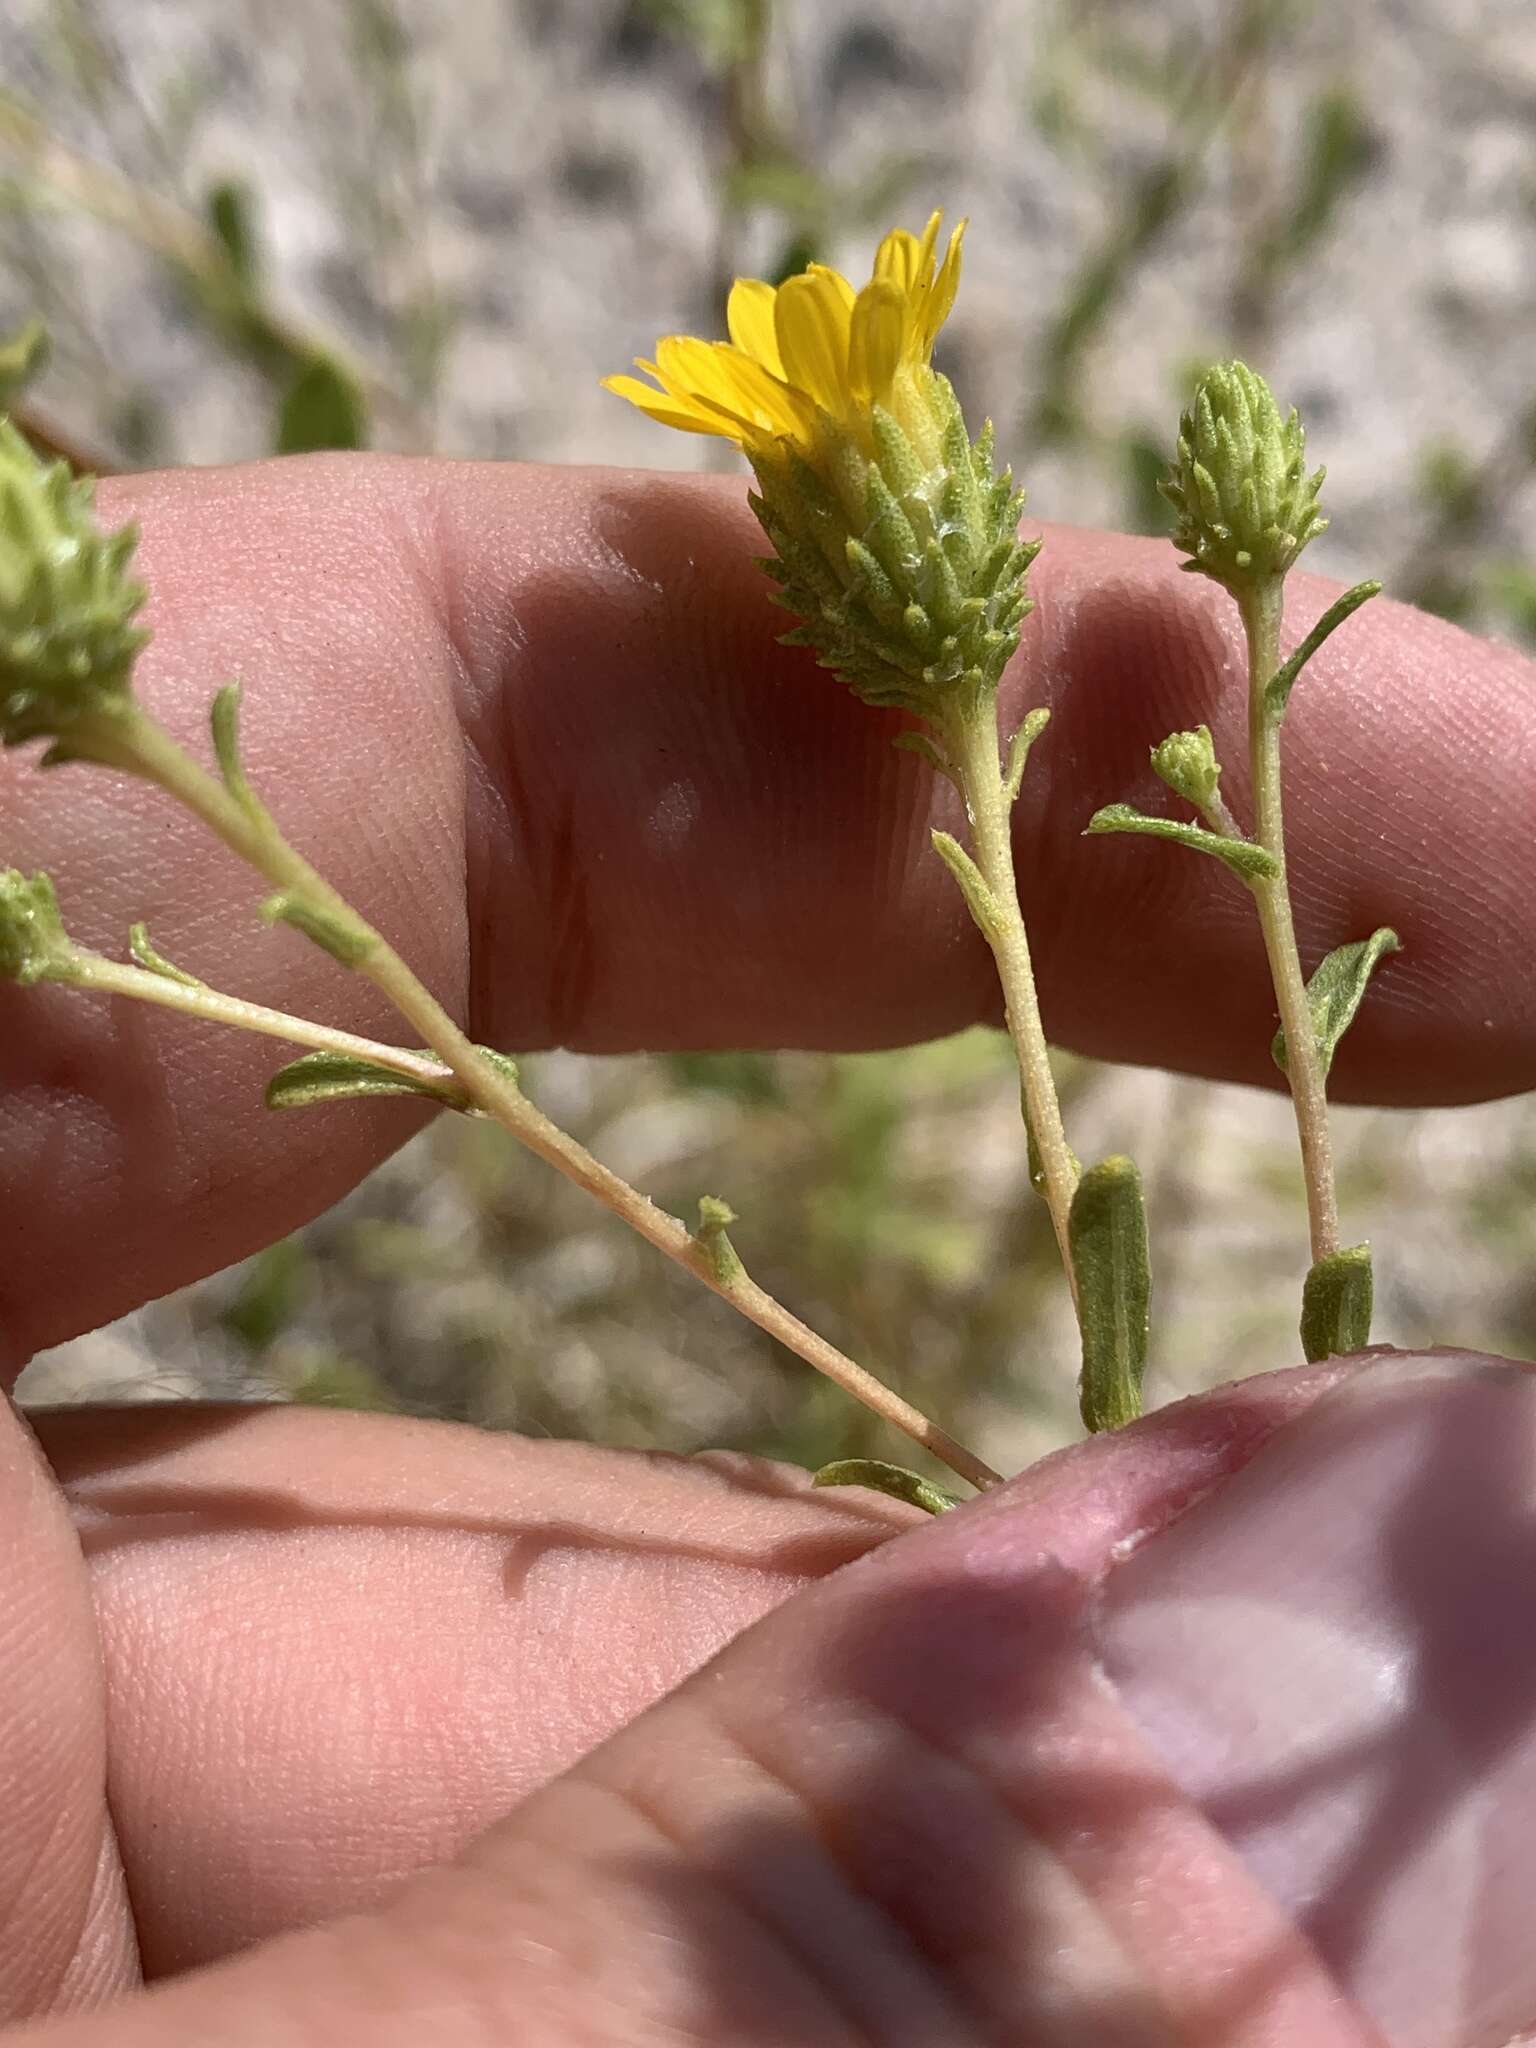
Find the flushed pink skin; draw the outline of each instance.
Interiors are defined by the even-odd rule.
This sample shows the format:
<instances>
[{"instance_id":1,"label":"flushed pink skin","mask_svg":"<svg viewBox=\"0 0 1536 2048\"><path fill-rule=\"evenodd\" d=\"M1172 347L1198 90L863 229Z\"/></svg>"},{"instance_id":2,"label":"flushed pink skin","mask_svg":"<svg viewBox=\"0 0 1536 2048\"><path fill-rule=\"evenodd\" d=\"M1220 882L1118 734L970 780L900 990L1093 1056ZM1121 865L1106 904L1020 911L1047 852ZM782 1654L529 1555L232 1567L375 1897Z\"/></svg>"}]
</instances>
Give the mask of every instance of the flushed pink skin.
<instances>
[{"instance_id":1,"label":"flushed pink skin","mask_svg":"<svg viewBox=\"0 0 1536 2048\"><path fill-rule=\"evenodd\" d=\"M468 2043L921 2042L1354 2048L1374 2038L1218 1832L1176 1790L1102 1677L1088 1624L1093 1596L1116 1554L1210 1491L1340 1375L1337 1367L1253 1381L1047 1461L997 1496L914 1532L777 1606L794 1583L877 1541L905 1511L799 1496L790 1477L739 1468L735 1487L707 1468L490 1440L432 1424L280 1413L62 1417L48 1433L85 1536L106 1659L113 1811L148 1964L175 1967L331 1909L358 1916L267 1943L127 2006L1 2037L9 2048L169 2048L172 2043ZM562 1778L534 1787L753 1616L771 1615ZM507 1597L507 1551L532 1545L519 1593ZM534 1502L564 1518L546 1553ZM647 1664L622 1655L636 1629L653 1644ZM710 1556L686 1540L704 1512Z\"/></svg>"},{"instance_id":2,"label":"flushed pink skin","mask_svg":"<svg viewBox=\"0 0 1536 2048\"><path fill-rule=\"evenodd\" d=\"M1254 1382L1038 1468L1005 1496L885 1544L914 1517L888 1503L808 1497L788 1474L486 1440L430 1424L296 1414L91 1414L41 1424L63 1492L11 1416L0 1419L0 2010L86 2048L234 2041L529 2042L767 2041L1204 2043L1367 2040L1297 1937L1097 1678L1088 1602L1115 1550L1220 1482L1330 1378ZM139 513L157 630L143 686L177 731L196 737L210 687L234 669L247 681L250 766L292 831L485 1038L511 1044L886 1044L996 1013L986 953L925 845L930 813L954 821L884 720L780 648L738 486L709 479L320 460L129 482L103 494L108 514ZM1536 859L1527 823L1536 701L1528 662L1396 607L1354 620L1299 689L1288 733L1297 914L1311 953L1386 921L1406 938L1339 1057L1338 1085L1398 1100L1467 1099L1536 1081ZM1229 613L1156 544L1053 531L1007 706L1054 705L1017 833L1049 1024L1064 1042L1253 1080L1266 1070L1270 999L1246 901L1208 861L1079 838L1098 802L1146 796L1148 742L1204 718L1234 762L1242 683ZM268 1048L168 1021L54 990L0 991L0 1365L269 1240L327 1203L416 1122L382 1107L269 1120L258 1107ZM51 782L0 759L8 856L51 867L81 936L114 947L131 917L212 979L367 1030L389 1027L372 996L296 940L231 918L251 883L155 797L71 771ZM136 1979L198 1961L215 1966L98 2012ZM356 1918L260 1942L327 1909ZM1297 578L1298 632L1322 593ZM632 1720L719 1649L692 1686ZM533 1790L614 1728L613 1744Z\"/></svg>"}]
</instances>

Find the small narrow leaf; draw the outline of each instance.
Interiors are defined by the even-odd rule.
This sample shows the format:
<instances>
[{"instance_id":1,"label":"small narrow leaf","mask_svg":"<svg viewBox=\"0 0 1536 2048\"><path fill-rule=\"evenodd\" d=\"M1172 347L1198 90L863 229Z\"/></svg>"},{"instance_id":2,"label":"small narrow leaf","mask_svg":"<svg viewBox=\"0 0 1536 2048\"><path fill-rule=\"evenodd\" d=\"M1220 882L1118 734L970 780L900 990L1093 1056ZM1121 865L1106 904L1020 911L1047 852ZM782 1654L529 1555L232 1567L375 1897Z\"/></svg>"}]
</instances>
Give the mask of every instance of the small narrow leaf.
<instances>
[{"instance_id":1,"label":"small narrow leaf","mask_svg":"<svg viewBox=\"0 0 1536 2048\"><path fill-rule=\"evenodd\" d=\"M896 735L892 743L896 748L912 752L927 762L936 772L952 783L955 779L954 770L945 756L928 736L916 730L906 730Z\"/></svg>"},{"instance_id":2,"label":"small narrow leaf","mask_svg":"<svg viewBox=\"0 0 1536 2048\"><path fill-rule=\"evenodd\" d=\"M129 950L136 963L150 972L185 986L199 988L207 986L199 978L180 968L157 952L150 941L146 924L139 922L130 927L128 937Z\"/></svg>"},{"instance_id":3,"label":"small narrow leaf","mask_svg":"<svg viewBox=\"0 0 1536 2048\"><path fill-rule=\"evenodd\" d=\"M1343 1249L1315 1263L1309 1271L1304 1286L1300 1332L1305 1358L1312 1363L1361 1351L1369 1345L1373 1300L1372 1260L1368 1243Z\"/></svg>"},{"instance_id":4,"label":"small narrow leaf","mask_svg":"<svg viewBox=\"0 0 1536 2048\"><path fill-rule=\"evenodd\" d=\"M216 693L210 708L210 725L212 741L221 776L230 795L246 809L256 808L256 800L244 773L240 755L239 722L243 686L238 682L230 682Z\"/></svg>"},{"instance_id":5,"label":"small narrow leaf","mask_svg":"<svg viewBox=\"0 0 1536 2048\"><path fill-rule=\"evenodd\" d=\"M1319 965L1306 986L1315 1040L1324 1078L1328 1073L1338 1044L1356 1016L1373 971L1382 958L1402 949L1396 931L1382 926L1367 939L1347 944L1329 953ZM1287 1051L1284 1029L1276 1032L1270 1051L1281 1072L1287 1072Z\"/></svg>"},{"instance_id":6,"label":"small narrow leaf","mask_svg":"<svg viewBox=\"0 0 1536 2048\"><path fill-rule=\"evenodd\" d=\"M1081 1416L1088 1431L1095 1432L1133 1421L1141 1412L1141 1386L1147 1358L1151 1285L1146 1221L1140 1174L1131 1159L1114 1155L1085 1171L1072 1200L1068 1230L1082 1338Z\"/></svg>"},{"instance_id":7,"label":"small narrow leaf","mask_svg":"<svg viewBox=\"0 0 1536 2048\"><path fill-rule=\"evenodd\" d=\"M355 379L330 357L316 355L301 364L281 403L275 441L275 453L292 454L325 450L355 450L366 446L368 430L366 398Z\"/></svg>"},{"instance_id":8,"label":"small narrow leaf","mask_svg":"<svg viewBox=\"0 0 1536 2048\"><path fill-rule=\"evenodd\" d=\"M694 1242L709 1261L716 1281L722 1288L728 1288L745 1277L745 1269L727 1233L730 1225L739 1219L730 1205L720 1198L707 1195L698 1200L699 1222Z\"/></svg>"},{"instance_id":9,"label":"small narrow leaf","mask_svg":"<svg viewBox=\"0 0 1536 2048\"><path fill-rule=\"evenodd\" d=\"M950 834L936 830L930 834L933 847L943 860L958 884L977 927L990 942L1001 927L1000 912L991 890L970 856Z\"/></svg>"},{"instance_id":10,"label":"small narrow leaf","mask_svg":"<svg viewBox=\"0 0 1536 2048\"><path fill-rule=\"evenodd\" d=\"M313 902L298 890L278 892L264 901L259 912L267 922L287 922L345 966L357 967L372 954L379 942L376 934L349 913L340 914Z\"/></svg>"},{"instance_id":11,"label":"small narrow leaf","mask_svg":"<svg viewBox=\"0 0 1536 2048\"><path fill-rule=\"evenodd\" d=\"M862 1486L924 1509L931 1515L941 1514L959 1505L956 1499L918 1474L889 1462L871 1459L855 1458L834 1461L823 1466L812 1476L815 1487Z\"/></svg>"},{"instance_id":12,"label":"small narrow leaf","mask_svg":"<svg viewBox=\"0 0 1536 2048\"><path fill-rule=\"evenodd\" d=\"M1004 795L1010 805L1016 801L1021 787L1029 753L1034 743L1049 722L1051 714L1048 708L1040 707L1028 713L1009 743L1006 771L1004 777Z\"/></svg>"},{"instance_id":13,"label":"small narrow leaf","mask_svg":"<svg viewBox=\"0 0 1536 2048\"><path fill-rule=\"evenodd\" d=\"M1246 882L1273 878L1279 871L1278 864L1268 852L1248 840L1229 837L1171 819L1149 816L1125 804L1114 804L1100 809L1085 828L1088 834L1131 833L1167 839L1218 858Z\"/></svg>"},{"instance_id":14,"label":"small narrow leaf","mask_svg":"<svg viewBox=\"0 0 1536 2048\"><path fill-rule=\"evenodd\" d=\"M1383 587L1379 581L1365 581L1345 592L1326 612L1293 653L1276 672L1265 688L1265 707L1271 717L1283 715L1291 691L1304 666L1338 627L1358 608L1381 591Z\"/></svg>"},{"instance_id":15,"label":"small narrow leaf","mask_svg":"<svg viewBox=\"0 0 1536 2048\"><path fill-rule=\"evenodd\" d=\"M449 1071L436 1078L411 1076L364 1059L321 1050L289 1063L271 1077L265 1091L266 1106L273 1109L305 1107L354 1098L406 1094L430 1098L452 1108L465 1109L468 1103L461 1083ZM515 1083L519 1074L515 1060L505 1054L480 1046L482 1056ZM426 1060L436 1057L428 1050L418 1055Z\"/></svg>"}]
</instances>

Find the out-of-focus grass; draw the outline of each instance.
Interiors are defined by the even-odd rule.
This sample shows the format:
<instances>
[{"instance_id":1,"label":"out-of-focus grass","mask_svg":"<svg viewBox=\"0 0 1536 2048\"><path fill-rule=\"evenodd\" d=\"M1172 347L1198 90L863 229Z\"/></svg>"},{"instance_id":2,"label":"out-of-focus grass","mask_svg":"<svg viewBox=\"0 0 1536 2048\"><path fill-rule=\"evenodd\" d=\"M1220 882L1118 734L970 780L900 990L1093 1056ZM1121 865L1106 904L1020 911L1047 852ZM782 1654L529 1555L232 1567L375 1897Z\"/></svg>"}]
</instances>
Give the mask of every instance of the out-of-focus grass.
<instances>
[{"instance_id":1,"label":"out-of-focus grass","mask_svg":"<svg viewBox=\"0 0 1536 2048\"><path fill-rule=\"evenodd\" d=\"M1474 0L1449 24L1373 3L1343 15L1306 0L1175 1L1154 11L1129 0L943 0L926 42L894 4L810 10L806 0L590 0L582 9L447 13L418 0L353 0L270 34L270 12L233 0L213 27L153 35L132 0L30 0L0 54L0 315L44 317L55 353L22 416L56 445L128 464L330 444L602 456L622 425L596 410L586 360L613 368L643 324L717 327L724 290L739 268L777 277L940 200L985 211L949 363L977 412L991 405L1044 515L1090 506L1142 531L1164 527L1154 483L1191 365L1227 348L1304 361L1309 279L1324 274L1363 321L1373 282L1353 256L1366 211L1400 204L1400 133L1371 52L1450 38L1462 77L1484 62ZM203 1387L458 1414L495 1426L686 1449L722 1441L811 1461L902 1448L487 1127L444 1121L331 1216L242 1268L148 1311L112 1340L42 1361L35 1389ZM708 1189L732 1199L749 1268L794 1307L1000 1464L1017 1463L1073 1428L1072 1338L1045 1218L1025 1179L1013 1081L1001 1038L980 1032L910 1052L853 1058L711 1054L615 1063L551 1056L530 1065L533 1091L587 1143L681 1215ZM1287 1112L1279 1100L1064 1062L1080 1149L1132 1149L1147 1170L1161 1302L1155 1362L1162 1392L1292 1358L1301 1207ZM1524 1108L1490 1115L1341 1119L1344 1199L1378 1243L1384 1336L1531 1345L1536 1124ZM1528 494L1536 441L1528 400L1470 440L1451 395L1423 420L1410 490L1375 502L1399 558L1376 561L1370 530L1345 545L1421 604L1536 640ZM1375 396L1370 364L1341 369L1328 428L1360 475L1372 458L1348 414ZM530 342L532 295L561 308L571 354ZM653 305L611 303L638 250ZM985 243L1012 239L1011 267L986 270Z\"/></svg>"}]
</instances>

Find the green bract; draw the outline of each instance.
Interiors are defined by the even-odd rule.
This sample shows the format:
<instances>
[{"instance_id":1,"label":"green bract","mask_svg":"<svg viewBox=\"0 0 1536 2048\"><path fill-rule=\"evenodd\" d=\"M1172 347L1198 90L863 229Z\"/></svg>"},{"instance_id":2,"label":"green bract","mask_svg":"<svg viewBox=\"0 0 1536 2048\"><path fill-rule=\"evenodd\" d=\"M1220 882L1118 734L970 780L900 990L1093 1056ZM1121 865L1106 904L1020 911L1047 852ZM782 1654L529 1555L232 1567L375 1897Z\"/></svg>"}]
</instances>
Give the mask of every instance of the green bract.
<instances>
[{"instance_id":1,"label":"green bract","mask_svg":"<svg viewBox=\"0 0 1536 2048\"><path fill-rule=\"evenodd\" d=\"M1189 409L1182 416L1176 464L1158 487L1178 515L1173 543L1190 557L1183 567L1204 573L1234 591L1286 573L1305 545L1328 525L1316 504L1325 471L1305 472L1305 435L1296 410L1283 417L1265 380L1236 359L1211 368L1200 381Z\"/></svg>"},{"instance_id":2,"label":"green bract","mask_svg":"<svg viewBox=\"0 0 1536 2048\"><path fill-rule=\"evenodd\" d=\"M132 664L148 634L133 623L146 591L126 573L138 536L131 525L105 536L94 522L92 483L73 479L65 463L45 464L10 422L0 418L0 741L11 746L38 737L57 737L82 716L128 696Z\"/></svg>"},{"instance_id":3,"label":"green bract","mask_svg":"<svg viewBox=\"0 0 1536 2048\"><path fill-rule=\"evenodd\" d=\"M820 664L838 671L862 699L876 705L897 705L930 719L996 689L1031 604L1024 585L1039 542L1021 542L1016 531L1024 499L1008 472L994 469L991 427L972 445L957 399L946 378L926 371L920 391L931 419L932 461L891 413L874 408L872 460L854 433L836 433L815 467L788 448L752 457L759 487L751 503L777 554L762 564L780 588L774 599L803 621L784 639L815 648Z\"/></svg>"}]
</instances>

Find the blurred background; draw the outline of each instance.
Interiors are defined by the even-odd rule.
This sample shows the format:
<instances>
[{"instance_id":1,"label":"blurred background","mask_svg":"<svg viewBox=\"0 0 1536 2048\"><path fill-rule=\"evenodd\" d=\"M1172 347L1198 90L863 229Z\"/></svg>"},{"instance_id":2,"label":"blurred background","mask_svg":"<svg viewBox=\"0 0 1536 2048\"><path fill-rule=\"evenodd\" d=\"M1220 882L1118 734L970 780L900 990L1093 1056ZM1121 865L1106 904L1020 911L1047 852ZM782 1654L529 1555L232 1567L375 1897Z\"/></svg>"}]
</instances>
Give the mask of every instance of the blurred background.
<instances>
[{"instance_id":1,"label":"blurred background","mask_svg":"<svg viewBox=\"0 0 1536 2048\"><path fill-rule=\"evenodd\" d=\"M719 446L664 435L597 387L662 331L720 332L724 291L738 270L778 278L819 257L861 275L882 228L941 206L973 217L964 290L939 354L974 419L989 412L1040 516L1165 532L1154 484L1192 368L1235 348L1303 409L1335 522L1311 559L1504 637L1536 641L1536 19L1513 0L453 0L5 0L0 32L0 390L36 441L91 469L218 461L330 445L655 466L723 461ZM445 1118L314 1226L242 1266L33 1362L21 1386L31 1400L279 1394L682 1450L725 1443L806 1461L907 1450L489 1128ZM682 1215L707 1188L735 1201L747 1265L771 1290L1006 1470L1075 1432L1074 1346L1045 1213L1027 1183L1007 1042L980 1030L908 1052L862 1057L728 1055L530 1062L532 1094L607 1161ZM1130 1149L1147 1173L1158 1293L1152 1398L1293 1360L1304 1229L1289 1107L1279 1097L1062 1059L1078 1149ZM1536 1106L1424 1114L1337 1112L1349 1230L1376 1240L1380 1337L1536 1349Z\"/></svg>"}]
</instances>

